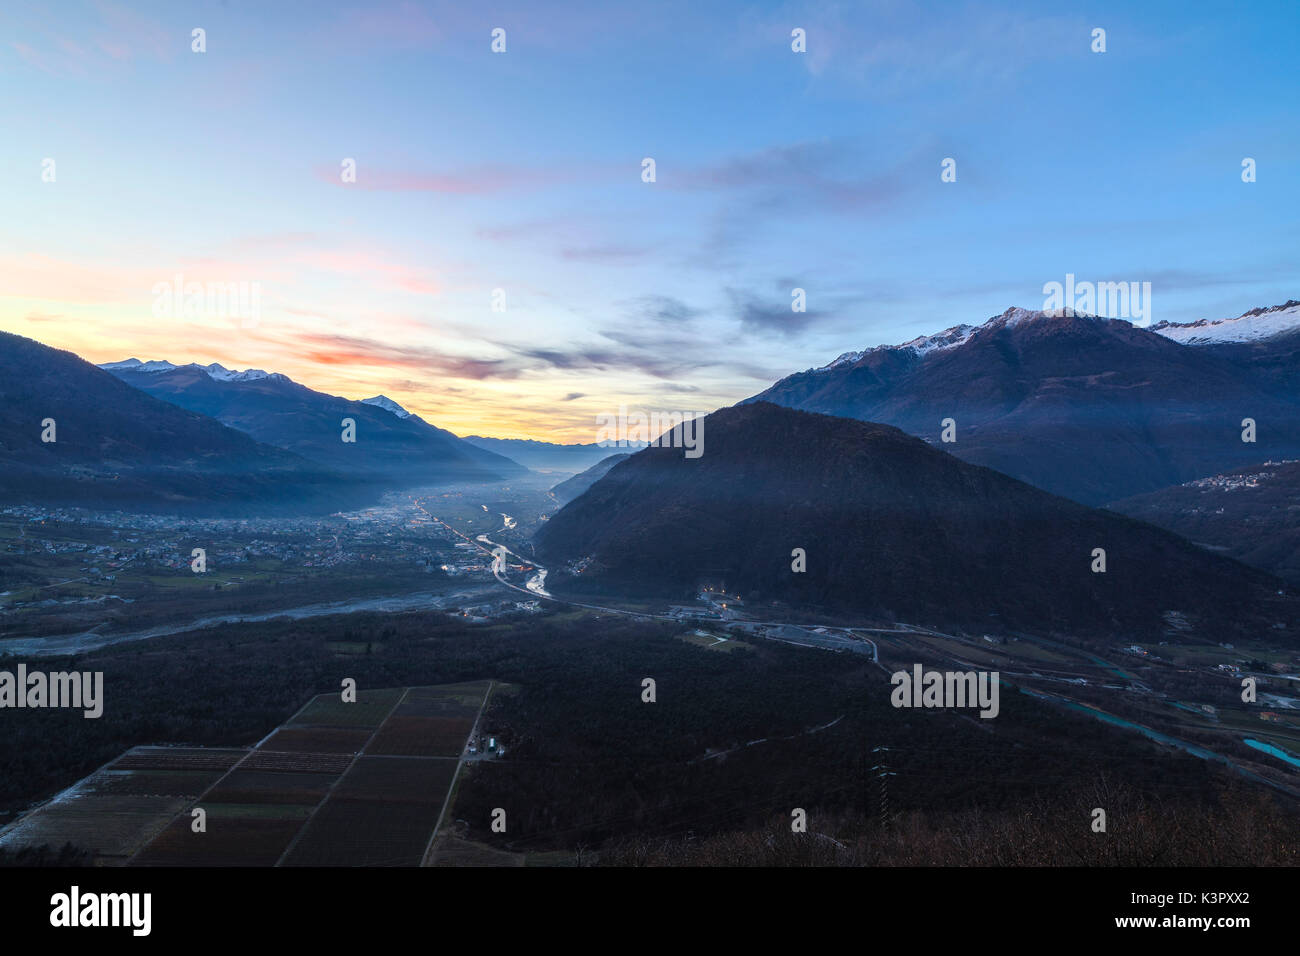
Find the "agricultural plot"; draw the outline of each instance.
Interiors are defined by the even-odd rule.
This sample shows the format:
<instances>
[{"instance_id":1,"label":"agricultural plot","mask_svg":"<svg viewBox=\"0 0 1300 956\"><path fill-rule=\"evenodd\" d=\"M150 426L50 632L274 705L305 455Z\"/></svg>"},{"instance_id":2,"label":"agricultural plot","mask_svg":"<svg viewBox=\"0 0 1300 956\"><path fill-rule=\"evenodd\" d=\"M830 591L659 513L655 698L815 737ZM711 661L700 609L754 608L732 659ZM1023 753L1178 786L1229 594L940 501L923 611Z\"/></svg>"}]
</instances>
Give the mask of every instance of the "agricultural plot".
<instances>
[{"instance_id":1,"label":"agricultural plot","mask_svg":"<svg viewBox=\"0 0 1300 956\"><path fill-rule=\"evenodd\" d=\"M396 807L385 802L330 797L316 813L303 837L283 862L288 866L419 866L437 818L439 807L421 805Z\"/></svg>"},{"instance_id":2,"label":"agricultural plot","mask_svg":"<svg viewBox=\"0 0 1300 956\"><path fill-rule=\"evenodd\" d=\"M422 860L455 777L458 761L491 682L361 692L356 703L343 703L336 692L317 697L255 748L138 747L0 832L0 846L12 851L27 846L72 844L95 852L100 863L151 866L417 866ZM195 833L193 809L203 809L206 827Z\"/></svg>"},{"instance_id":3,"label":"agricultural plot","mask_svg":"<svg viewBox=\"0 0 1300 956\"><path fill-rule=\"evenodd\" d=\"M359 759L334 790L333 798L379 801L397 804L417 804L440 809L445 799L455 771L456 761L437 759L425 760L383 756L364 756Z\"/></svg>"},{"instance_id":4,"label":"agricultural plot","mask_svg":"<svg viewBox=\"0 0 1300 956\"><path fill-rule=\"evenodd\" d=\"M379 726L402 695L401 689L384 689L380 690L359 690L355 703L344 703L338 694L321 695L313 700L298 714L287 723L286 727L308 726L342 728L366 728L373 729Z\"/></svg>"},{"instance_id":5,"label":"agricultural plot","mask_svg":"<svg viewBox=\"0 0 1300 956\"><path fill-rule=\"evenodd\" d=\"M311 821L297 845L285 860L285 865L419 866L458 763L453 759L363 756L353 765Z\"/></svg>"},{"instance_id":6,"label":"agricultural plot","mask_svg":"<svg viewBox=\"0 0 1300 956\"><path fill-rule=\"evenodd\" d=\"M206 803L237 804L280 804L314 806L320 802L338 778L338 773L246 769L242 767L233 771L204 796Z\"/></svg>"},{"instance_id":7,"label":"agricultural plot","mask_svg":"<svg viewBox=\"0 0 1300 956\"><path fill-rule=\"evenodd\" d=\"M225 771L232 767L249 752L245 749L162 747L138 747L132 749L112 764L111 769L120 770L210 770Z\"/></svg>"},{"instance_id":8,"label":"agricultural plot","mask_svg":"<svg viewBox=\"0 0 1300 956\"><path fill-rule=\"evenodd\" d=\"M197 770L128 771L107 769L86 779L87 792L99 795L178 797L188 799L198 798L218 777L220 772Z\"/></svg>"},{"instance_id":9,"label":"agricultural plot","mask_svg":"<svg viewBox=\"0 0 1300 956\"><path fill-rule=\"evenodd\" d=\"M279 729L258 749L275 752L319 754L358 754L371 735L371 731L363 729L344 729L294 726Z\"/></svg>"},{"instance_id":10,"label":"agricultural plot","mask_svg":"<svg viewBox=\"0 0 1300 956\"><path fill-rule=\"evenodd\" d=\"M240 770L260 770L311 773L323 773L337 775L345 771L355 756L351 754L308 753L281 753L266 751L258 749L241 765Z\"/></svg>"},{"instance_id":11,"label":"agricultural plot","mask_svg":"<svg viewBox=\"0 0 1300 956\"><path fill-rule=\"evenodd\" d=\"M458 757L465 745L465 741L473 725L473 717L458 718L414 717L393 715L384 724L367 750L370 754L418 757Z\"/></svg>"},{"instance_id":12,"label":"agricultural plot","mask_svg":"<svg viewBox=\"0 0 1300 956\"><path fill-rule=\"evenodd\" d=\"M132 861L133 865L152 866L273 866L297 834L314 808L307 806L225 804L202 801L207 814L205 832L194 833L189 813L178 817Z\"/></svg>"},{"instance_id":13,"label":"agricultural plot","mask_svg":"<svg viewBox=\"0 0 1300 956\"><path fill-rule=\"evenodd\" d=\"M142 747L131 750L109 766L92 774L0 832L0 847L9 850L46 845L57 848L69 843L94 853L103 865L121 865L162 830L174 817L214 783L248 751Z\"/></svg>"}]
</instances>

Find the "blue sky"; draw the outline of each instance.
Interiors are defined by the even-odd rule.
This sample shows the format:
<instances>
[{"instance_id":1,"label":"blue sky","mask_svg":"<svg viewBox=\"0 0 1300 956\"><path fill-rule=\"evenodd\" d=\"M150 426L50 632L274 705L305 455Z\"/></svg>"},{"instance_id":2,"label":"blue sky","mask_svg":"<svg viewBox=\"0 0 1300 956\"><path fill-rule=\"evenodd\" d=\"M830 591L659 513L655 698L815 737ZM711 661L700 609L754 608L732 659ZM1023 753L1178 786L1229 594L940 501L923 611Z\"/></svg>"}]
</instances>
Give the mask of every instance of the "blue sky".
<instances>
[{"instance_id":1,"label":"blue sky","mask_svg":"<svg viewBox=\"0 0 1300 956\"><path fill-rule=\"evenodd\" d=\"M1153 321L1220 318L1299 296L1295 253L1300 247L1298 4L809 3L783 4L97 3L7 6L0 26L0 327L103 361L130 356L278 369L313 387L355 398L382 392L457 433L590 441L597 415L625 405L704 412L755 393L778 377L856 350L1043 303L1042 285L1072 273L1082 280L1151 282ZM218 314L157 318L155 286L180 274L189 282L258 282L262 306L255 326ZM792 287L806 289L808 312L790 311ZM1257 161L1257 182L1241 182L1242 158ZM339 180L343 158L356 159L356 183ZM806 30L807 54L790 50L793 28ZM642 158L655 158L657 182L641 182ZM943 158L956 159L957 182L940 181ZM192 28L206 30L207 52L191 52ZM494 27L506 30L506 53L490 51ZM1090 50L1096 27L1106 30L1106 53ZM56 181L41 181L44 159L55 159ZM492 290L505 290L505 312L492 311Z\"/></svg>"}]
</instances>

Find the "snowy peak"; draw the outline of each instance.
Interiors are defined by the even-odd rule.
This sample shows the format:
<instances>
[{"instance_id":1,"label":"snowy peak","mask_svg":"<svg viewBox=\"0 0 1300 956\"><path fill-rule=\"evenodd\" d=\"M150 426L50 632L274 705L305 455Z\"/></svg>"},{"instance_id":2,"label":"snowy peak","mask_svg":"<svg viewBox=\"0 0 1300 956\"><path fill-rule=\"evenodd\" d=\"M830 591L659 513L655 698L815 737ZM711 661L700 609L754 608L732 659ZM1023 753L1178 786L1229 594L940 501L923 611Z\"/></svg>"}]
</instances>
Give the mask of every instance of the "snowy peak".
<instances>
[{"instance_id":1,"label":"snowy peak","mask_svg":"<svg viewBox=\"0 0 1300 956\"><path fill-rule=\"evenodd\" d=\"M903 344L898 348L909 349L922 356L934 351L938 351L959 346L968 340L977 328L967 324L962 324L929 336L920 336Z\"/></svg>"},{"instance_id":2,"label":"snowy peak","mask_svg":"<svg viewBox=\"0 0 1300 956\"><path fill-rule=\"evenodd\" d=\"M269 378L285 378L281 376L277 376L260 369L250 369L240 372L228 369L216 363L205 366L195 366L206 372L210 377L217 381L235 382L259 380Z\"/></svg>"},{"instance_id":3,"label":"snowy peak","mask_svg":"<svg viewBox=\"0 0 1300 956\"><path fill-rule=\"evenodd\" d=\"M1151 327L1151 331L1185 345L1202 345L1258 342L1286 333L1300 330L1300 301L1289 300L1281 305L1250 310L1235 318L1212 320L1203 319L1190 323L1178 324L1161 322Z\"/></svg>"},{"instance_id":4,"label":"snowy peak","mask_svg":"<svg viewBox=\"0 0 1300 956\"><path fill-rule=\"evenodd\" d=\"M1253 309L1235 318L1199 321L1182 324L1163 322L1150 326L1148 330L1178 343L1192 346L1218 344L1258 342L1283 334L1300 331L1300 301L1290 300L1281 305ZM864 350L843 353L832 362L813 371L822 372L854 365L873 353L885 351L910 351L918 357L958 347L982 332L1015 327L1036 322L1070 317L1098 322L1126 321L1076 312L1031 310L1012 307L977 326L961 324L932 335L921 336L899 345L884 345Z\"/></svg>"},{"instance_id":5,"label":"snowy peak","mask_svg":"<svg viewBox=\"0 0 1300 956\"><path fill-rule=\"evenodd\" d=\"M883 351L910 351L919 357L935 352L961 345L977 330L974 326L964 324L952 327L934 335L920 336L903 344L891 346L879 346L865 350L844 353L828 364L814 370L820 372L855 364L871 354Z\"/></svg>"},{"instance_id":6,"label":"snowy peak","mask_svg":"<svg viewBox=\"0 0 1300 956\"><path fill-rule=\"evenodd\" d=\"M396 402L381 394L373 397L361 400L362 403L375 406L388 411L400 419L405 419L411 417L411 414Z\"/></svg>"},{"instance_id":7,"label":"snowy peak","mask_svg":"<svg viewBox=\"0 0 1300 956\"><path fill-rule=\"evenodd\" d=\"M980 328L1009 328L1047 319L1061 318L1066 314L1064 310L1056 311L1029 310L1018 307L1010 307L1001 314L988 319ZM1082 313L1070 312L1071 316L1086 319L1095 319L1096 317Z\"/></svg>"},{"instance_id":8,"label":"snowy peak","mask_svg":"<svg viewBox=\"0 0 1300 956\"><path fill-rule=\"evenodd\" d=\"M203 372L215 381L230 382L242 382L269 379L276 381L288 381L287 377L277 373L271 373L258 369L248 369L241 372L229 369L215 362L205 366L193 363L181 367L165 360L142 362L134 357L123 361L100 364L99 368L110 371L129 371L141 373L156 373L167 372L182 368L192 368Z\"/></svg>"},{"instance_id":9,"label":"snowy peak","mask_svg":"<svg viewBox=\"0 0 1300 956\"><path fill-rule=\"evenodd\" d=\"M107 370L116 370L125 369L142 372L154 372L171 371L179 366L164 360L144 362L136 358L129 359L117 362L101 364L97 367Z\"/></svg>"},{"instance_id":10,"label":"snowy peak","mask_svg":"<svg viewBox=\"0 0 1300 956\"><path fill-rule=\"evenodd\" d=\"M842 354L834 360L826 365L813 370L819 372L832 370L844 366L854 364L866 356L873 349L865 351L847 352ZM882 346L877 348L886 348Z\"/></svg>"},{"instance_id":11,"label":"snowy peak","mask_svg":"<svg viewBox=\"0 0 1300 956\"><path fill-rule=\"evenodd\" d=\"M987 329L1011 327L1027 322L1058 317L1061 313L1052 313L1012 307L1000 315L992 317L979 326L961 324L932 335L924 335L898 345L884 345L861 351L845 352L827 365L813 370L821 372L855 364L871 354L883 351L910 351L918 357L924 357L932 353L954 348L964 344L979 332Z\"/></svg>"}]
</instances>

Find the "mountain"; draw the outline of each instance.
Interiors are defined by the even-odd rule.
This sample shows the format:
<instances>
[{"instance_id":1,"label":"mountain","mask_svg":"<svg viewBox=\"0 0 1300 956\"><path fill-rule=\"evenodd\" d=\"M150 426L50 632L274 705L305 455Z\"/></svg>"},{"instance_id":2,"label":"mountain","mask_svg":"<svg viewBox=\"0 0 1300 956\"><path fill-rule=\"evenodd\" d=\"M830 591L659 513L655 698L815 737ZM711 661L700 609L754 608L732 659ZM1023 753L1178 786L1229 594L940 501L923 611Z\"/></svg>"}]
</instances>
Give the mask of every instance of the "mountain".
<instances>
[{"instance_id":1,"label":"mountain","mask_svg":"<svg viewBox=\"0 0 1300 956\"><path fill-rule=\"evenodd\" d=\"M153 398L66 351L57 350L21 336L0 332L0 501L13 503L204 514L318 513L358 506L378 496L375 489L280 449L270 447L211 418ZM54 442L41 441L46 418L54 420Z\"/></svg>"},{"instance_id":2,"label":"mountain","mask_svg":"<svg viewBox=\"0 0 1300 956\"><path fill-rule=\"evenodd\" d=\"M1154 331L1249 370L1262 385L1281 395L1294 396L1300 393L1300 302L1290 300L1284 304L1265 309L1252 310L1237 318L1208 322L1204 320L1184 325L1168 325L1163 323L1152 327Z\"/></svg>"},{"instance_id":3,"label":"mountain","mask_svg":"<svg viewBox=\"0 0 1300 956\"><path fill-rule=\"evenodd\" d=\"M632 457L627 453L608 456L583 472L559 483L551 488L551 492L561 503L566 503L581 495L618 463Z\"/></svg>"},{"instance_id":4,"label":"mountain","mask_svg":"<svg viewBox=\"0 0 1300 956\"><path fill-rule=\"evenodd\" d=\"M793 410L762 402L722 409L706 418L704 455L692 461L676 448L648 448L616 467L541 527L532 540L538 555L552 570L547 585L557 591L685 597L704 581L716 581L749 597L887 619L988 629L998 625L1072 634L1091 633L1122 640L1163 631L1168 611L1183 612L1204 640L1208 628L1234 628L1276 606L1276 580L1269 575L1204 551L1164 530L1055 496L987 468L970 465L895 428ZM1094 548L1106 549L1106 573L1091 571ZM792 550L805 549L807 571L792 572Z\"/></svg>"},{"instance_id":5,"label":"mountain","mask_svg":"<svg viewBox=\"0 0 1300 956\"><path fill-rule=\"evenodd\" d=\"M1190 345L1203 345L1240 344L1266 341L1290 334L1300 332L1300 301L1290 300L1281 305L1265 308L1257 308L1231 319L1203 320L1183 324L1162 322L1150 327L1152 331L1177 342Z\"/></svg>"},{"instance_id":6,"label":"mountain","mask_svg":"<svg viewBox=\"0 0 1300 956\"><path fill-rule=\"evenodd\" d=\"M1300 458L1300 391L1279 386L1279 375L1266 375L1238 356L1174 341L1180 327L1167 326L1159 331L1137 328L1126 321L1012 308L978 326L962 325L901 345L844 354L826 366L788 376L748 401L767 401L793 408L890 424L938 444L944 419L954 419L956 441L941 446L966 461L991 467L1045 489L1090 504L1102 504L1268 459ZM1249 417L1257 422L1257 443L1242 442L1242 421ZM1275 318L1280 330L1287 324L1280 308ZM1285 367L1287 361L1271 351L1272 360Z\"/></svg>"},{"instance_id":7,"label":"mountain","mask_svg":"<svg viewBox=\"0 0 1300 956\"><path fill-rule=\"evenodd\" d=\"M1214 476L1111 504L1115 511L1164 527L1186 538L1294 582L1300 584L1300 461L1269 462Z\"/></svg>"},{"instance_id":8,"label":"mountain","mask_svg":"<svg viewBox=\"0 0 1300 956\"><path fill-rule=\"evenodd\" d=\"M527 439L501 439L478 436L468 436L463 440L483 449L508 457L533 470L544 472L580 473L609 456L612 450L644 447L644 443L617 442L578 444L557 444Z\"/></svg>"},{"instance_id":9,"label":"mountain","mask_svg":"<svg viewBox=\"0 0 1300 956\"><path fill-rule=\"evenodd\" d=\"M381 394L367 399L361 399L362 403L372 405L383 409L401 419L406 419L411 417L411 413L394 401Z\"/></svg>"},{"instance_id":10,"label":"mountain","mask_svg":"<svg viewBox=\"0 0 1300 956\"><path fill-rule=\"evenodd\" d=\"M263 442L293 452L333 470L396 487L463 481L497 481L525 473L525 468L506 458L482 449L428 423L381 395L359 402L314 391L281 374L252 370L238 373L218 365L174 365L168 362L141 363L133 359L102 366L122 381L167 402L212 417ZM343 419L355 421L355 442L343 442Z\"/></svg>"}]
</instances>

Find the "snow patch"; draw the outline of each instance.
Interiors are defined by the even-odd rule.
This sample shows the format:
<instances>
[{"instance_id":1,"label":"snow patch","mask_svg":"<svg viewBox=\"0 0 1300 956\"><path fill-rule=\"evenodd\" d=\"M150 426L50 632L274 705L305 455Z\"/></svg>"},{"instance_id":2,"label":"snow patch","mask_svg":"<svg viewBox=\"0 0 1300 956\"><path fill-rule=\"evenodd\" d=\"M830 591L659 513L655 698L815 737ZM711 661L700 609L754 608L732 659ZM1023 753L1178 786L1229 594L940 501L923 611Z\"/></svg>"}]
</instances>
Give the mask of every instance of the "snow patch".
<instances>
[{"instance_id":1,"label":"snow patch","mask_svg":"<svg viewBox=\"0 0 1300 956\"><path fill-rule=\"evenodd\" d=\"M381 394L373 397L361 400L362 403L381 408L402 419L408 418L411 414L396 402Z\"/></svg>"},{"instance_id":2,"label":"snow patch","mask_svg":"<svg viewBox=\"0 0 1300 956\"><path fill-rule=\"evenodd\" d=\"M120 362L102 364L97 366L105 370L124 369L148 373L171 371L178 367L169 361L161 360L142 362L134 357Z\"/></svg>"},{"instance_id":3,"label":"snow patch","mask_svg":"<svg viewBox=\"0 0 1300 956\"><path fill-rule=\"evenodd\" d=\"M1300 329L1300 301L1290 300L1282 305L1251 310L1238 317L1215 320L1202 319L1192 323L1176 324L1163 322L1151 327L1151 331L1185 345L1200 345L1257 342Z\"/></svg>"},{"instance_id":4,"label":"snow patch","mask_svg":"<svg viewBox=\"0 0 1300 956\"><path fill-rule=\"evenodd\" d=\"M192 368L202 371L215 381L230 382L242 382L269 379L279 381L288 381L287 377L279 373L271 373L258 369L248 369L241 372L229 369L217 363L202 366L195 362L181 367L165 360L142 362L134 357L123 361L100 364L98 367L105 370L129 370L142 373L156 373L172 371L181 368Z\"/></svg>"}]
</instances>

